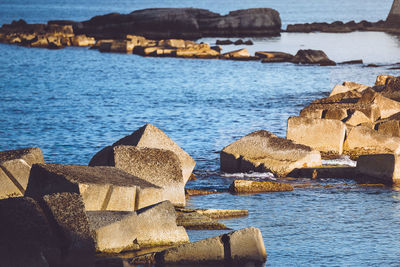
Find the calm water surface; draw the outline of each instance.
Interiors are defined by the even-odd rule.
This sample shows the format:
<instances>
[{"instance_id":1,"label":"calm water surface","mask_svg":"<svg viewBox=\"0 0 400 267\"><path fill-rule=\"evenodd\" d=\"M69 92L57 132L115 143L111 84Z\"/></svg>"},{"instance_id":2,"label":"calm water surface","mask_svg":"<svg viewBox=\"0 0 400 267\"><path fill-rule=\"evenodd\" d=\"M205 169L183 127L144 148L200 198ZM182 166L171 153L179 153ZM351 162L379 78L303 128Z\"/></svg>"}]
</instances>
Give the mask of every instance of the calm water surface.
<instances>
[{"instance_id":1,"label":"calm water surface","mask_svg":"<svg viewBox=\"0 0 400 267\"><path fill-rule=\"evenodd\" d=\"M105 54L83 48L69 48L57 51L0 45L0 151L38 145L42 148L47 162L75 164L86 164L99 149L132 132L146 123L153 123L163 130L196 160L197 181L189 182L188 187L217 190L225 193L215 195L192 197L187 204L191 207L249 209L249 217L224 221L230 228L237 229L252 226L261 228L268 254L267 266L400 266L400 260L400 192L387 188L346 187L298 189L292 192L233 196L225 192L231 182L242 175L227 176L219 172L219 151L234 140L255 130L266 129L280 136L285 136L287 118L296 114L307 104L315 98L326 96L335 84L350 80L372 85L377 74L400 75L400 70L389 70L388 66L368 68L361 65L328 67L300 66L286 63L278 64L262 64L258 62L236 62L217 60L200 60L165 58L143 58L135 55ZM141 1L19 1L2 0L0 4L0 23L8 23L13 19L25 18L29 22L45 22L51 19L66 19L83 20L95 15L111 12L126 13L139 8L168 6L189 6L206 8L223 13L236 9L252 7L273 7L280 11L283 23L361 19L376 20L385 19L392 1L291 1ZM285 34L280 37L253 39L256 45L247 47L252 53L261 50L273 50L293 53L302 48L323 49L335 62L361 58L367 63L392 64L400 61L400 42L398 37L382 33L318 34ZM222 233L213 231L190 231L191 240L197 240ZM346 180L326 179L317 182L324 184L336 184L353 183ZM226 45L225 51L240 48ZM213 44L216 39L203 39ZM267 179L257 176L246 179Z\"/></svg>"}]
</instances>

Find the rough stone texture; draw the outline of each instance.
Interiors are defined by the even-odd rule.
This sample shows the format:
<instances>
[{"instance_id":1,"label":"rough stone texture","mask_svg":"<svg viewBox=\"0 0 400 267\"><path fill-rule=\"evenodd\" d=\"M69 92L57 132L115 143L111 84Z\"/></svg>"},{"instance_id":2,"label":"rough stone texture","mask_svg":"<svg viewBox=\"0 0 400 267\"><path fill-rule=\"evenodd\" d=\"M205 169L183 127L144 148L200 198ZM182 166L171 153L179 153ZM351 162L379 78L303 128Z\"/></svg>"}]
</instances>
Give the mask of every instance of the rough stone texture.
<instances>
[{"instance_id":1,"label":"rough stone texture","mask_svg":"<svg viewBox=\"0 0 400 267\"><path fill-rule=\"evenodd\" d=\"M16 150L4 151L0 152L0 198L6 198L12 196L23 196L26 189L31 168L31 165L35 163L44 163L43 155L41 149L37 147L29 148Z\"/></svg>"},{"instance_id":2,"label":"rough stone texture","mask_svg":"<svg viewBox=\"0 0 400 267\"><path fill-rule=\"evenodd\" d=\"M255 56L262 59L262 63L285 62L290 62L292 61L294 57L292 54L281 52L257 52L256 51Z\"/></svg>"},{"instance_id":3,"label":"rough stone texture","mask_svg":"<svg viewBox=\"0 0 400 267\"><path fill-rule=\"evenodd\" d=\"M231 59L248 59L250 56L248 49L244 48L242 49L241 49L229 52L222 55L224 58Z\"/></svg>"},{"instance_id":4,"label":"rough stone texture","mask_svg":"<svg viewBox=\"0 0 400 267\"><path fill-rule=\"evenodd\" d=\"M346 131L346 127L344 123L338 120L320 119L316 119L301 117L289 117L287 125L287 139L294 141L295 143L307 145L317 150L329 153L338 154L342 154L343 150L343 145Z\"/></svg>"},{"instance_id":5,"label":"rough stone texture","mask_svg":"<svg viewBox=\"0 0 400 267\"><path fill-rule=\"evenodd\" d=\"M368 89L364 91L362 96L358 103L365 104L375 104L379 107L381 116L382 119L387 118L395 114L400 112L400 102L398 102L389 98L385 97L381 94L371 89Z\"/></svg>"},{"instance_id":6,"label":"rough stone texture","mask_svg":"<svg viewBox=\"0 0 400 267\"><path fill-rule=\"evenodd\" d=\"M196 209L176 208L177 214L177 225L182 226L186 229L195 230L221 230L230 229L230 228L207 215Z\"/></svg>"},{"instance_id":7,"label":"rough stone texture","mask_svg":"<svg viewBox=\"0 0 400 267\"><path fill-rule=\"evenodd\" d=\"M355 167L337 166L323 166L325 167L313 168L307 168L297 169L290 173L290 177L303 178L311 178L315 179L326 178L355 178Z\"/></svg>"},{"instance_id":8,"label":"rough stone texture","mask_svg":"<svg viewBox=\"0 0 400 267\"><path fill-rule=\"evenodd\" d=\"M379 86L386 85L386 81L391 78L394 78L394 76L388 75L378 75L376 79L375 86Z\"/></svg>"},{"instance_id":9,"label":"rough stone texture","mask_svg":"<svg viewBox=\"0 0 400 267\"><path fill-rule=\"evenodd\" d=\"M94 266L95 250L95 246L92 234L89 227L89 222L85 212L85 207L82 199L78 194L72 193L55 193L57 194L47 195L43 197L43 202L46 207L45 210L48 218L52 218L61 237L62 257L63 266L80 266L84 267L89 266Z\"/></svg>"},{"instance_id":10,"label":"rough stone texture","mask_svg":"<svg viewBox=\"0 0 400 267\"><path fill-rule=\"evenodd\" d=\"M332 65L336 65L336 63L328 58L328 57L323 51L319 50L313 50L309 49L307 50L299 50L292 60L293 63L302 64L318 64L322 66Z\"/></svg>"},{"instance_id":11,"label":"rough stone texture","mask_svg":"<svg viewBox=\"0 0 400 267\"><path fill-rule=\"evenodd\" d=\"M356 126L365 123L371 123L371 120L362 112L357 110L349 116L344 122L348 125L352 126Z\"/></svg>"},{"instance_id":12,"label":"rough stone texture","mask_svg":"<svg viewBox=\"0 0 400 267\"><path fill-rule=\"evenodd\" d=\"M135 146L139 148L144 148L144 147L161 149L170 150L174 152L178 157L181 163L182 171L182 175L185 183L187 182L195 166L195 162L192 157L191 157L161 130L155 126L150 124L147 124L142 127L130 135L123 138L114 143L112 146L124 145L131 146ZM108 166L112 165L112 150L110 147L106 147L95 155L91 160L89 164L91 166L99 165Z\"/></svg>"},{"instance_id":13,"label":"rough stone texture","mask_svg":"<svg viewBox=\"0 0 400 267\"><path fill-rule=\"evenodd\" d=\"M386 20L387 25L394 27L399 26L400 26L400 0L394 0L390 11L388 16Z\"/></svg>"},{"instance_id":14,"label":"rough stone texture","mask_svg":"<svg viewBox=\"0 0 400 267\"><path fill-rule=\"evenodd\" d=\"M330 96L337 95L335 94L343 93L355 90L356 91L361 93L362 92L368 88L370 88L369 86L353 82L346 81L341 85L337 85L333 88L331 93Z\"/></svg>"},{"instance_id":15,"label":"rough stone texture","mask_svg":"<svg viewBox=\"0 0 400 267\"><path fill-rule=\"evenodd\" d=\"M232 232L227 235L229 239L230 249L231 258L233 262L245 262L249 261L260 262L265 262L267 257L266 251L261 232L258 228L251 227L236 231Z\"/></svg>"},{"instance_id":16,"label":"rough stone texture","mask_svg":"<svg viewBox=\"0 0 400 267\"><path fill-rule=\"evenodd\" d=\"M58 238L54 235L47 218L42 209L36 201L28 197L19 197L0 200L0 244L1 266L19 266L59 266L61 253L59 247Z\"/></svg>"},{"instance_id":17,"label":"rough stone texture","mask_svg":"<svg viewBox=\"0 0 400 267\"><path fill-rule=\"evenodd\" d=\"M182 208L176 207L177 212L181 211L182 212L195 212L199 214L204 215L210 218L215 219L222 219L239 217L248 216L249 213L248 210L241 210L221 209L196 209Z\"/></svg>"},{"instance_id":18,"label":"rough stone texture","mask_svg":"<svg viewBox=\"0 0 400 267\"><path fill-rule=\"evenodd\" d=\"M32 168L26 193L26 196L30 196L36 199L48 194L67 192L79 193L82 196L86 210L113 210L132 211L141 207L160 202L162 199L161 188L157 186L114 167L93 167L74 165L44 164L34 164Z\"/></svg>"},{"instance_id":19,"label":"rough stone texture","mask_svg":"<svg viewBox=\"0 0 400 267\"><path fill-rule=\"evenodd\" d=\"M109 147L111 155L110 158L110 165L123 170L134 176L149 182L161 188L162 194L161 200L170 200L175 205L185 206L185 199L184 188L185 184L182 175L180 160L173 151L169 150L154 148L128 146L124 145L119 145L114 147ZM98 163L101 165L107 165L103 163ZM91 165L95 165L92 161Z\"/></svg>"},{"instance_id":20,"label":"rough stone texture","mask_svg":"<svg viewBox=\"0 0 400 267\"><path fill-rule=\"evenodd\" d=\"M145 36L146 38L163 39L172 38L195 39L203 37L228 36L279 36L280 32L281 24L279 13L273 9L263 8L248 9L233 11L224 16L209 11L204 9L186 8L151 8L153 9L136 10L129 14L125 14L113 13L101 16L94 17L89 20L82 23L83 27L79 31L90 35L99 36L110 38L119 38L124 35L129 34L135 34Z\"/></svg>"},{"instance_id":21,"label":"rough stone texture","mask_svg":"<svg viewBox=\"0 0 400 267\"><path fill-rule=\"evenodd\" d=\"M160 203L141 209L136 212L108 211L91 211L87 212L91 228L95 233L96 247L97 251L106 252L118 253L125 250L142 249L147 247L173 245L190 242L184 227L178 227L176 221L176 214L173 206L168 200Z\"/></svg>"},{"instance_id":22,"label":"rough stone texture","mask_svg":"<svg viewBox=\"0 0 400 267\"><path fill-rule=\"evenodd\" d=\"M400 137L400 121L398 120L388 120L390 121L385 121L377 124L377 127L378 133L387 135L395 137Z\"/></svg>"},{"instance_id":23,"label":"rough stone texture","mask_svg":"<svg viewBox=\"0 0 400 267\"><path fill-rule=\"evenodd\" d=\"M364 126L356 126L349 131L348 135L344 144L344 150L345 154L349 154L351 156L356 157L360 155L369 154L394 153L400 153L400 138L396 137L393 137L381 134L376 131Z\"/></svg>"},{"instance_id":24,"label":"rough stone texture","mask_svg":"<svg viewBox=\"0 0 400 267\"><path fill-rule=\"evenodd\" d=\"M159 263L186 264L196 264L215 263L215 264L223 262L225 259L224 245L222 241L220 235L216 237L212 237L192 243L185 244L160 252L156 257L156 261Z\"/></svg>"},{"instance_id":25,"label":"rough stone texture","mask_svg":"<svg viewBox=\"0 0 400 267\"><path fill-rule=\"evenodd\" d=\"M263 172L270 171L278 176L285 176L295 168L320 166L322 164L320 155L318 151L313 150L309 147L293 143L292 141L280 138L269 132L264 130L260 130L252 133L234 142L223 149L220 154L220 161L221 171L230 172L241 172L256 171Z\"/></svg>"},{"instance_id":26,"label":"rough stone texture","mask_svg":"<svg viewBox=\"0 0 400 267\"><path fill-rule=\"evenodd\" d=\"M358 175L358 179L363 180L367 180L372 177L377 180L387 184L400 184L400 165L399 156L395 154L375 154L373 155L366 155L360 156L357 160L357 165L356 167Z\"/></svg>"},{"instance_id":27,"label":"rough stone texture","mask_svg":"<svg viewBox=\"0 0 400 267\"><path fill-rule=\"evenodd\" d=\"M264 182L245 180L236 180L229 186L229 191L233 193L247 193L268 192L276 192L293 191L294 187L288 184L274 182L262 181Z\"/></svg>"},{"instance_id":28,"label":"rough stone texture","mask_svg":"<svg viewBox=\"0 0 400 267\"><path fill-rule=\"evenodd\" d=\"M328 119L338 120L342 120L348 117L347 110L348 109L343 108L340 108L336 109L330 109L326 110L325 115L323 118Z\"/></svg>"},{"instance_id":29,"label":"rough stone texture","mask_svg":"<svg viewBox=\"0 0 400 267\"><path fill-rule=\"evenodd\" d=\"M91 46L95 45L95 38L91 37L87 37L86 35L76 35L71 38L71 42L73 46L77 46L82 47Z\"/></svg>"},{"instance_id":30,"label":"rough stone texture","mask_svg":"<svg viewBox=\"0 0 400 267\"><path fill-rule=\"evenodd\" d=\"M156 253L155 260L157 264L190 264L193 266L204 264L217 264L221 265L225 264L229 265L248 266L247 264L260 264L266 261L267 256L261 233L259 229L250 227L248 228L235 231L217 237L213 237L192 243L182 245Z\"/></svg>"}]
</instances>

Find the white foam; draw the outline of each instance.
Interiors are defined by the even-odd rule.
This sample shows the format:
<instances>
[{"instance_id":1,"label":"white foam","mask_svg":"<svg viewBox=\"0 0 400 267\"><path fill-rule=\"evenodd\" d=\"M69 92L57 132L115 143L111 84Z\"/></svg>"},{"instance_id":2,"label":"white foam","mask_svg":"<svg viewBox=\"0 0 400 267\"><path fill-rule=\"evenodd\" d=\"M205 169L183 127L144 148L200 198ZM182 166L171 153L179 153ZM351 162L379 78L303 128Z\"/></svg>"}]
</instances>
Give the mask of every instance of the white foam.
<instances>
[{"instance_id":1,"label":"white foam","mask_svg":"<svg viewBox=\"0 0 400 267\"><path fill-rule=\"evenodd\" d=\"M253 172L249 173L222 173L221 175L222 177L233 178L264 178L273 179L274 177L273 173L269 172L262 173L256 172Z\"/></svg>"},{"instance_id":2,"label":"white foam","mask_svg":"<svg viewBox=\"0 0 400 267\"><path fill-rule=\"evenodd\" d=\"M351 160L349 156L345 155L340 156L342 157L336 159L330 160L322 160L323 165L330 166L343 166L356 167L356 161Z\"/></svg>"}]
</instances>

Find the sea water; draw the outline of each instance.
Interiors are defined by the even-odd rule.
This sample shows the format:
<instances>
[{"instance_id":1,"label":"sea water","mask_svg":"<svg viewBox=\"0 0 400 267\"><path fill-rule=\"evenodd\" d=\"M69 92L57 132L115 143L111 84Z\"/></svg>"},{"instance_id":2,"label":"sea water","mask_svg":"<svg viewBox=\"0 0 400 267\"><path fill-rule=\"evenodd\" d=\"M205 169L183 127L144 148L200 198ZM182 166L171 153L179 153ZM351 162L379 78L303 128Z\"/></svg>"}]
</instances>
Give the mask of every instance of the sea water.
<instances>
[{"instance_id":1,"label":"sea water","mask_svg":"<svg viewBox=\"0 0 400 267\"><path fill-rule=\"evenodd\" d=\"M363 65L341 65L329 67L295 65L288 63L263 64L259 62L166 58L146 58L134 55L102 53L84 48L68 48L60 50L36 49L0 44L0 151L32 146L42 147L46 162L86 165L96 152L147 123L151 123L159 127L195 159L197 164L195 170L198 180L189 182L187 187L221 191L221 194L193 197L187 202L190 208L212 208L249 209L249 217L222 221L231 228L237 229L253 226L261 229L268 255L267 266L400 266L400 193L392 188L380 187L320 187L297 189L291 192L233 196L226 191L233 179L277 180L269 174L224 174L219 171L219 151L228 144L255 130L266 129L284 138L286 131L286 122L289 116L296 116L302 108L316 98L327 96L334 85L349 80L372 85L379 74L400 75L400 70L392 70L389 65L371 69ZM43 23L52 19L86 20L93 16L113 12L127 13L136 9L152 7L200 7L225 14L234 9L256 7L271 7L280 11L283 24L319 21L385 20L392 1L308 1L304 0L272 1L179 1L173 0L159 1L94 1L58 0L54 1L2 0L0 4L0 24L9 23L13 20L22 18L31 23ZM335 62L362 58L366 64L388 65L400 62L400 42L398 37L384 33L355 32L343 34L315 33L283 33L281 37L265 38L252 38L255 46L224 46L224 51L247 47L251 53L262 50L295 53L299 49L323 49ZM188 231L192 241L220 234L225 231ZM351 180L330 178L316 181L321 184L352 184ZM215 44L216 38L205 38L201 40ZM338 163L355 164L345 158ZM316 182L305 179L303 183Z\"/></svg>"}]
</instances>

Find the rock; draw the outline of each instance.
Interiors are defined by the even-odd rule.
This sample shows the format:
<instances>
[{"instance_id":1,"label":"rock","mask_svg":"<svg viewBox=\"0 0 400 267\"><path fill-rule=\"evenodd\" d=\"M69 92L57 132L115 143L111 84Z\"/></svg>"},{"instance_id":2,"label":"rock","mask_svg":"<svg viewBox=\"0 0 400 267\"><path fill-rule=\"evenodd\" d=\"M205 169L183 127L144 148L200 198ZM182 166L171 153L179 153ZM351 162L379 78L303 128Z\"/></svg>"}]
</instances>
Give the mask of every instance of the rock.
<instances>
[{"instance_id":1,"label":"rock","mask_svg":"<svg viewBox=\"0 0 400 267\"><path fill-rule=\"evenodd\" d=\"M376 131L364 126L357 126L352 128L349 132L344 145L344 153L349 155L355 157L366 154L396 153L400 153L400 138L396 137L392 137L385 135L381 134Z\"/></svg>"},{"instance_id":2,"label":"rock","mask_svg":"<svg viewBox=\"0 0 400 267\"><path fill-rule=\"evenodd\" d=\"M94 17L87 21L82 22L83 27L79 32L93 36L101 36L104 38L119 38L127 34L134 34L156 39L180 38L185 39L198 39L202 37L229 36L280 36L281 20L278 12L272 9L264 8L259 8L233 11L224 16L209 11L204 9L186 8L153 8L133 11L129 14L123 14L113 13L101 16Z\"/></svg>"},{"instance_id":3,"label":"rock","mask_svg":"<svg viewBox=\"0 0 400 267\"><path fill-rule=\"evenodd\" d=\"M114 167L93 167L74 165L44 164L34 164L32 168L27 189L25 195L38 199L45 195L66 192L77 193L82 196L86 210L109 210L132 211L162 201L162 191L159 187Z\"/></svg>"},{"instance_id":4,"label":"rock","mask_svg":"<svg viewBox=\"0 0 400 267\"><path fill-rule=\"evenodd\" d=\"M221 46L211 46L210 49L214 50L219 53L221 53L222 49Z\"/></svg>"},{"instance_id":5,"label":"rock","mask_svg":"<svg viewBox=\"0 0 400 267\"><path fill-rule=\"evenodd\" d=\"M160 40L158 43L158 47L159 46L167 48L186 48L186 45L185 40L181 39L168 39L164 40Z\"/></svg>"},{"instance_id":6,"label":"rock","mask_svg":"<svg viewBox=\"0 0 400 267\"><path fill-rule=\"evenodd\" d=\"M396 137L400 137L400 121L398 120L387 120L389 121L385 121L377 123L376 125L378 132L378 133L390 136Z\"/></svg>"},{"instance_id":7,"label":"rock","mask_svg":"<svg viewBox=\"0 0 400 267\"><path fill-rule=\"evenodd\" d=\"M233 51L223 54L222 55L223 58L230 59L249 59L250 57L250 55L247 49L246 48L242 48L244 49L241 49Z\"/></svg>"},{"instance_id":8,"label":"rock","mask_svg":"<svg viewBox=\"0 0 400 267\"><path fill-rule=\"evenodd\" d=\"M288 184L273 182L263 181L263 182L244 180L236 180L230 185L229 190L232 193L248 193L269 192L278 192L293 191L293 186L292 186Z\"/></svg>"},{"instance_id":9,"label":"rock","mask_svg":"<svg viewBox=\"0 0 400 267\"><path fill-rule=\"evenodd\" d=\"M400 24L400 1L398 0L394 0L390 11L388 16L386 20L386 25L392 27L398 27Z\"/></svg>"},{"instance_id":10,"label":"rock","mask_svg":"<svg viewBox=\"0 0 400 267\"><path fill-rule=\"evenodd\" d=\"M103 41L100 43L99 50L101 52L108 52L125 53L130 54L133 52L134 44L132 41L126 40L114 40L110 41Z\"/></svg>"},{"instance_id":11,"label":"rock","mask_svg":"<svg viewBox=\"0 0 400 267\"><path fill-rule=\"evenodd\" d=\"M347 125L354 126L361 125L359 124L371 123L371 121L363 112L356 110L345 120L344 121Z\"/></svg>"},{"instance_id":12,"label":"rock","mask_svg":"<svg viewBox=\"0 0 400 267\"><path fill-rule=\"evenodd\" d=\"M330 109L326 110L325 115L323 118L328 119L338 120L342 120L348 117L347 111L348 110L343 108L340 108L336 109Z\"/></svg>"},{"instance_id":13,"label":"rock","mask_svg":"<svg viewBox=\"0 0 400 267\"><path fill-rule=\"evenodd\" d=\"M346 131L346 127L344 123L338 120L320 119L315 119L303 117L289 117L287 125L287 139L291 140L296 143L306 145L311 147L314 149L331 154L342 154L343 150L343 145Z\"/></svg>"},{"instance_id":14,"label":"rock","mask_svg":"<svg viewBox=\"0 0 400 267\"><path fill-rule=\"evenodd\" d=\"M189 242L188 235L183 227L178 227L176 221L176 214L173 206L168 200L154 205L140 209L135 212L113 211L88 211L87 214L90 224L91 230L95 232L96 248L98 252L116 253L120 253L121 251L143 249L143 248L159 246L170 246Z\"/></svg>"},{"instance_id":15,"label":"rock","mask_svg":"<svg viewBox=\"0 0 400 267\"><path fill-rule=\"evenodd\" d=\"M250 40L246 40L245 42L244 40L244 45L254 45L254 43Z\"/></svg>"},{"instance_id":16,"label":"rock","mask_svg":"<svg viewBox=\"0 0 400 267\"><path fill-rule=\"evenodd\" d=\"M364 91L362 96L358 103L363 104L376 104L378 107L380 111L381 117L382 119L387 118L395 114L400 112L400 102L395 101L389 98L385 97L381 94L371 89L368 89Z\"/></svg>"},{"instance_id":17,"label":"rock","mask_svg":"<svg viewBox=\"0 0 400 267\"><path fill-rule=\"evenodd\" d=\"M0 200L0 236L1 234L0 244L1 266L59 266L61 254L59 246L59 242L57 237L53 232L46 216L39 204L31 198L27 197L19 197Z\"/></svg>"},{"instance_id":18,"label":"rock","mask_svg":"<svg viewBox=\"0 0 400 267\"><path fill-rule=\"evenodd\" d=\"M340 65L352 65L359 64L363 64L363 60L361 59L357 60L354 60L346 61L338 63Z\"/></svg>"},{"instance_id":19,"label":"rock","mask_svg":"<svg viewBox=\"0 0 400 267\"><path fill-rule=\"evenodd\" d=\"M193 189L187 188L185 190L185 195L188 196L192 196L203 195L216 194L221 192L213 191L197 189Z\"/></svg>"},{"instance_id":20,"label":"rock","mask_svg":"<svg viewBox=\"0 0 400 267\"><path fill-rule=\"evenodd\" d=\"M195 165L195 161L181 148L162 131L155 126L150 124L147 124L142 127L130 135L123 138L114 143L112 146L125 145L131 146L135 146L138 148L142 148L146 147L151 148L155 148L169 150L173 151L178 157L181 163L182 170L182 174L185 184L190 176L193 170ZM112 150L108 149L103 149L94 156L91 160L89 164L91 166L110 166L110 156L112 156Z\"/></svg>"},{"instance_id":21,"label":"rock","mask_svg":"<svg viewBox=\"0 0 400 267\"><path fill-rule=\"evenodd\" d=\"M192 47L184 48L177 49L171 52L171 56L181 57L188 58L217 58L220 56L220 52L211 48L208 44L203 43Z\"/></svg>"},{"instance_id":22,"label":"rock","mask_svg":"<svg viewBox=\"0 0 400 267\"><path fill-rule=\"evenodd\" d=\"M65 266L94 266L95 249L93 237L89 227L88 219L85 213L85 207L81 196L75 193L56 193L54 194L43 196L43 201L46 208L44 209L48 218L53 218L51 223L55 223L62 239L60 241L62 245L62 261Z\"/></svg>"},{"instance_id":23,"label":"rock","mask_svg":"<svg viewBox=\"0 0 400 267\"><path fill-rule=\"evenodd\" d=\"M360 156L357 160L357 165L358 179L363 181L368 180L372 178L386 184L400 184L399 156L395 154L374 154L372 155L364 155Z\"/></svg>"},{"instance_id":24,"label":"rock","mask_svg":"<svg viewBox=\"0 0 400 267\"><path fill-rule=\"evenodd\" d=\"M191 230L223 230L230 229L225 225L210 217L194 209L188 209L176 208L177 212L177 217L176 221L177 225L182 226L186 229Z\"/></svg>"},{"instance_id":25,"label":"rock","mask_svg":"<svg viewBox=\"0 0 400 267\"><path fill-rule=\"evenodd\" d=\"M241 39L239 39L232 44L237 45L243 45L244 43L245 42Z\"/></svg>"},{"instance_id":26,"label":"rock","mask_svg":"<svg viewBox=\"0 0 400 267\"><path fill-rule=\"evenodd\" d=\"M293 62L297 64L318 64L322 66L331 66L336 65L336 63L328 58L328 57L323 51L319 50L313 50L309 49L307 50L299 50L295 56L294 57L292 61Z\"/></svg>"},{"instance_id":27,"label":"rock","mask_svg":"<svg viewBox=\"0 0 400 267\"><path fill-rule=\"evenodd\" d=\"M356 173L355 167L339 166L322 166L324 167L314 168L305 168L297 169L290 173L290 177L303 178L321 179L322 178L343 178L347 179L356 177L355 173Z\"/></svg>"},{"instance_id":28,"label":"rock","mask_svg":"<svg viewBox=\"0 0 400 267\"><path fill-rule=\"evenodd\" d=\"M269 132L264 130L260 130L252 133L234 142L223 149L220 154L220 161L221 171L228 172L243 172L254 171L263 172L270 171L278 176L284 176L291 172L293 169L306 166L311 167L319 166L322 164L319 152L313 150L309 147L302 145L298 145L289 140L280 138Z\"/></svg>"},{"instance_id":29,"label":"rock","mask_svg":"<svg viewBox=\"0 0 400 267\"><path fill-rule=\"evenodd\" d=\"M32 148L28 148L16 150L4 151L0 152L0 199L5 198L12 196L23 196L25 192L28 182L30 172L32 164L39 163L44 163L43 155L41 149L37 147Z\"/></svg>"},{"instance_id":30,"label":"rock","mask_svg":"<svg viewBox=\"0 0 400 267\"><path fill-rule=\"evenodd\" d=\"M260 264L266 261L267 254L266 253L264 244L260 230L256 228L251 227L239 230L216 237L209 238L199 241L193 243L185 244L159 252L155 254L155 260L157 264L189 264L193 265L227 263L234 265L239 264L253 263Z\"/></svg>"},{"instance_id":31,"label":"rock","mask_svg":"<svg viewBox=\"0 0 400 267\"><path fill-rule=\"evenodd\" d=\"M213 219L223 219L241 217L248 216L248 210L240 210L220 209L195 209L197 213L201 214Z\"/></svg>"},{"instance_id":32,"label":"rock","mask_svg":"<svg viewBox=\"0 0 400 267\"><path fill-rule=\"evenodd\" d=\"M79 47L91 46L95 45L95 38L91 37L87 37L86 35L77 35L71 38L71 42L73 46L81 46Z\"/></svg>"},{"instance_id":33,"label":"rock","mask_svg":"<svg viewBox=\"0 0 400 267\"><path fill-rule=\"evenodd\" d=\"M282 52L257 52L256 51L255 56L262 59L262 63L279 62L290 62L293 60L294 56L290 54Z\"/></svg>"},{"instance_id":34,"label":"rock","mask_svg":"<svg viewBox=\"0 0 400 267\"><path fill-rule=\"evenodd\" d=\"M174 205L185 206L185 196L184 189L185 183L183 179L180 161L177 155L173 151L169 150L153 148L139 147L121 145L119 146L110 147L110 151L111 155L109 156L111 160L110 165L122 170L123 170L132 175L157 186L161 188L161 199L171 201Z\"/></svg>"},{"instance_id":35,"label":"rock","mask_svg":"<svg viewBox=\"0 0 400 267\"><path fill-rule=\"evenodd\" d=\"M217 40L216 43L216 45L229 45L233 44L233 41L229 40Z\"/></svg>"},{"instance_id":36,"label":"rock","mask_svg":"<svg viewBox=\"0 0 400 267\"><path fill-rule=\"evenodd\" d=\"M392 79L396 77L389 75L378 75L376 79L375 86L386 85L386 81L389 79Z\"/></svg>"},{"instance_id":37,"label":"rock","mask_svg":"<svg viewBox=\"0 0 400 267\"><path fill-rule=\"evenodd\" d=\"M369 86L360 84L354 82L350 82L346 81L341 85L336 85L333 89L330 95L330 97L341 93L344 93L355 90L360 93L364 91L369 88L370 88Z\"/></svg>"}]
</instances>

